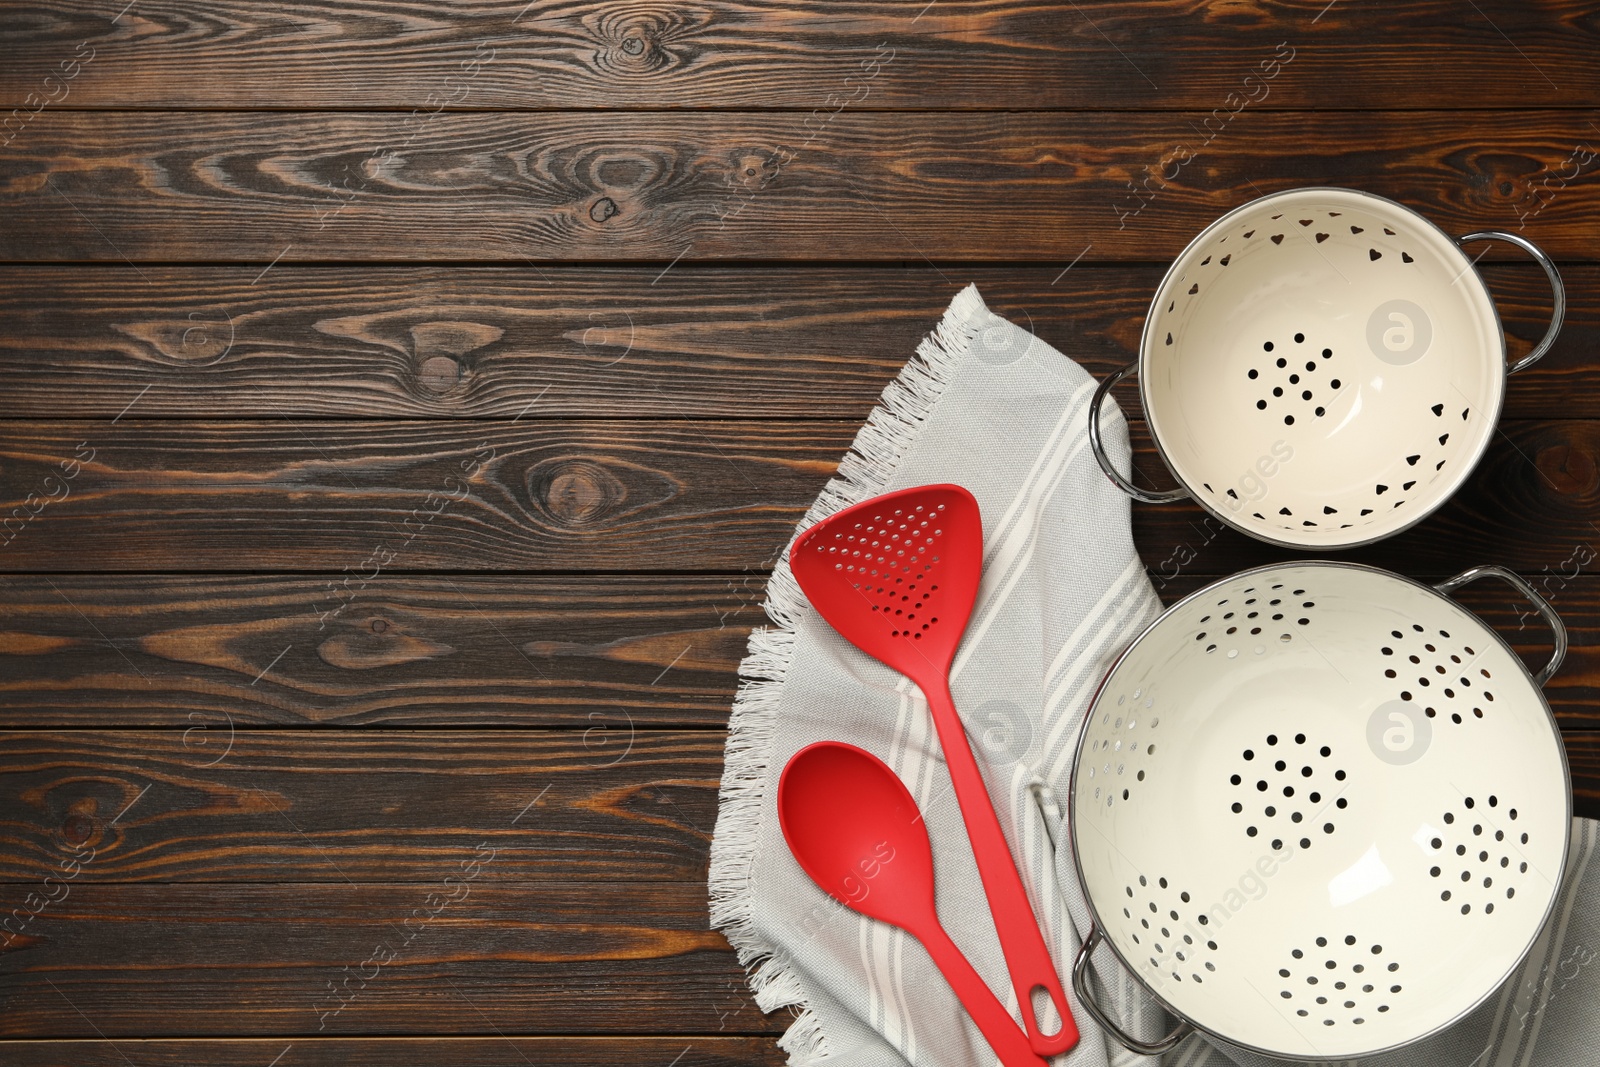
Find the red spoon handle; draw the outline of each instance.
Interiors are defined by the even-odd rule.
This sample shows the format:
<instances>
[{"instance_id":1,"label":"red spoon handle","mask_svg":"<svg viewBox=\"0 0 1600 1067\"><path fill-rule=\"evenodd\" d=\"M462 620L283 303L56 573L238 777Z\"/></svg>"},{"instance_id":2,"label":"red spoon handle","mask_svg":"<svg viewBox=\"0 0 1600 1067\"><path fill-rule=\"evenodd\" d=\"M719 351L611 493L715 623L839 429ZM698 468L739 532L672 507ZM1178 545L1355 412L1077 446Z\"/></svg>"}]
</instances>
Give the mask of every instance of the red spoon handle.
<instances>
[{"instance_id":1,"label":"red spoon handle","mask_svg":"<svg viewBox=\"0 0 1600 1067\"><path fill-rule=\"evenodd\" d=\"M1063 1052L1077 1044L1079 1033L1037 921L948 688L941 676L927 682L917 681L927 699L1000 942L1032 1050L1045 1057ZM1032 991L1039 986L1046 991L1062 1022L1060 1030L1048 1036L1040 1031L1032 1006Z\"/></svg>"},{"instance_id":2,"label":"red spoon handle","mask_svg":"<svg viewBox=\"0 0 1600 1067\"><path fill-rule=\"evenodd\" d=\"M1045 1061L1035 1052L1015 1021L942 928L936 923L915 933L1004 1067L1045 1067Z\"/></svg>"}]
</instances>

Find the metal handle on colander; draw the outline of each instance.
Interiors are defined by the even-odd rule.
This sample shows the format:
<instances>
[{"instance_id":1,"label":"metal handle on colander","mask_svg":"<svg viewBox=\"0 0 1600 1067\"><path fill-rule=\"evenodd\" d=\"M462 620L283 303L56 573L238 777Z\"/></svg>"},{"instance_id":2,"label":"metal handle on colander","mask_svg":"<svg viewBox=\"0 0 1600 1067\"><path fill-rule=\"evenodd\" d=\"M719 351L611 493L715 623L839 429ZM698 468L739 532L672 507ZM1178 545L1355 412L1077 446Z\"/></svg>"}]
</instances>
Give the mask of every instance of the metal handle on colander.
<instances>
[{"instance_id":1,"label":"metal handle on colander","mask_svg":"<svg viewBox=\"0 0 1600 1067\"><path fill-rule=\"evenodd\" d=\"M1519 235L1502 231L1480 231L1458 238L1459 245L1482 240L1499 240L1515 245L1529 254L1543 269L1552 287L1553 303L1550 323L1543 337L1530 353L1508 368L1507 375L1514 374L1529 367L1543 357L1552 346L1563 324L1566 304L1564 284L1553 261L1536 245Z\"/></svg>"},{"instance_id":2,"label":"metal handle on colander","mask_svg":"<svg viewBox=\"0 0 1600 1067\"><path fill-rule=\"evenodd\" d=\"M1174 1047L1194 1029L1188 1021L1181 1021L1176 1028L1165 1037L1155 1042L1145 1042L1129 1036L1094 999L1088 980L1088 965L1094 950L1104 938L1098 924L1092 925L1088 936L1082 944L1075 958L1072 973L1073 988L1080 1002L1107 1033L1130 1051L1140 1055L1153 1056L1167 1052Z\"/></svg>"},{"instance_id":3,"label":"metal handle on colander","mask_svg":"<svg viewBox=\"0 0 1600 1067\"><path fill-rule=\"evenodd\" d=\"M1142 502L1155 504L1175 502L1190 497L1189 492L1181 487L1163 492L1144 490L1134 485L1115 468L1104 448L1100 428L1100 415L1103 402L1113 387L1138 368L1136 361L1121 368L1105 379L1096 390L1088 415L1088 430L1091 449L1102 470L1115 485L1131 497Z\"/></svg>"},{"instance_id":4,"label":"metal handle on colander","mask_svg":"<svg viewBox=\"0 0 1600 1067\"><path fill-rule=\"evenodd\" d=\"M1434 587L1439 593L1447 594L1481 577L1496 577L1510 584L1530 601L1551 628L1554 639L1554 649L1550 662L1533 678L1541 688L1553 677L1565 658L1568 648L1568 633L1563 621L1546 599L1541 596L1528 581L1514 571L1499 565L1483 565L1470 568Z\"/></svg>"}]
</instances>

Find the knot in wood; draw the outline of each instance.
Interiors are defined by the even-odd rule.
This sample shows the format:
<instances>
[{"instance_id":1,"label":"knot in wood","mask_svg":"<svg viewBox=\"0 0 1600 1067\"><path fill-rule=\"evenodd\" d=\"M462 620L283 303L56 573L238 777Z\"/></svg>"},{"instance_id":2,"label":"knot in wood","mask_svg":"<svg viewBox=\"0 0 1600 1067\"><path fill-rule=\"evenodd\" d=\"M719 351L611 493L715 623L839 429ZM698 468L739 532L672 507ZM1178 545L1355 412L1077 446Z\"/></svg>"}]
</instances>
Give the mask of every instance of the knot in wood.
<instances>
[{"instance_id":1,"label":"knot in wood","mask_svg":"<svg viewBox=\"0 0 1600 1067\"><path fill-rule=\"evenodd\" d=\"M564 458L544 464L529 473L529 497L553 524L573 528L593 526L621 508L627 496L627 486L612 472L594 461Z\"/></svg>"},{"instance_id":2,"label":"knot in wood","mask_svg":"<svg viewBox=\"0 0 1600 1067\"><path fill-rule=\"evenodd\" d=\"M62 828L62 835L69 844L78 845L88 840L92 832L93 826L91 820L80 814L73 814L66 819Z\"/></svg>"},{"instance_id":3,"label":"knot in wood","mask_svg":"<svg viewBox=\"0 0 1600 1067\"><path fill-rule=\"evenodd\" d=\"M1580 496L1592 493L1600 486L1600 474L1594 453L1582 444L1564 443L1551 445L1539 450L1536 457L1536 465L1541 474L1556 491L1566 496Z\"/></svg>"},{"instance_id":4,"label":"knot in wood","mask_svg":"<svg viewBox=\"0 0 1600 1067\"><path fill-rule=\"evenodd\" d=\"M459 383L461 376L461 366L456 360L448 356L439 355L425 359L419 371L419 382L431 392L440 393L447 391Z\"/></svg>"},{"instance_id":5,"label":"knot in wood","mask_svg":"<svg viewBox=\"0 0 1600 1067\"><path fill-rule=\"evenodd\" d=\"M449 320L417 323L410 328L417 367L415 380L420 387L433 394L446 393L460 384L469 370L464 357L473 352L497 341L505 334L501 327L478 322Z\"/></svg>"},{"instance_id":6,"label":"knot in wood","mask_svg":"<svg viewBox=\"0 0 1600 1067\"><path fill-rule=\"evenodd\" d=\"M594 57L595 66L607 74L651 76L682 64L686 59L670 46L674 38L687 37L704 26L694 26L681 16L665 10L604 12L584 20L599 45Z\"/></svg>"},{"instance_id":7,"label":"knot in wood","mask_svg":"<svg viewBox=\"0 0 1600 1067\"><path fill-rule=\"evenodd\" d=\"M745 152L735 156L724 176L724 185L755 193L772 182L781 172L780 156L776 153Z\"/></svg>"},{"instance_id":8,"label":"knot in wood","mask_svg":"<svg viewBox=\"0 0 1600 1067\"><path fill-rule=\"evenodd\" d=\"M593 222L603 223L619 213L620 209L610 197L601 197L590 207L589 214Z\"/></svg>"}]
</instances>

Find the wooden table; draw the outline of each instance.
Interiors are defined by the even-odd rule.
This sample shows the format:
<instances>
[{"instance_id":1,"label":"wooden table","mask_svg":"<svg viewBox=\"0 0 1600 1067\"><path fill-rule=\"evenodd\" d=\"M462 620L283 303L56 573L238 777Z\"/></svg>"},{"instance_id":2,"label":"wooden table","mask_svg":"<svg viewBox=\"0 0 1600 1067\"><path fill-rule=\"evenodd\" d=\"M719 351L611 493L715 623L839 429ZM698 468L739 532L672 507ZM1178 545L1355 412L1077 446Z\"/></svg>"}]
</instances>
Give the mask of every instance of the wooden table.
<instances>
[{"instance_id":1,"label":"wooden table","mask_svg":"<svg viewBox=\"0 0 1600 1067\"><path fill-rule=\"evenodd\" d=\"M783 1062L722 937L708 930L703 879L736 666L772 560L890 378L960 285L976 280L988 302L1101 375L1129 358L1162 266L1212 217L1261 193L1317 182L1364 188L1412 204L1454 234L1491 226L1525 233L1561 260L1572 305L1557 349L1511 384L1501 433L1467 489L1419 529L1349 557L1436 579L1478 562L1508 563L1539 582L1569 621L1575 647L1549 692L1567 734L1579 811L1600 815L1600 508L1600 26L1580 0L1029 3L513 2L254 5L44 0L0 14L0 382L0 729L0 1063L33 1065L638 1064L674 1067ZM1136 537L1166 597L1283 554L1173 507L1136 509ZM1549 296L1538 268L1498 245L1483 264L1519 356L1543 330ZM1499 588L1467 595L1533 663L1547 653L1547 633ZM1162 477L1139 429L1145 476Z\"/></svg>"}]
</instances>

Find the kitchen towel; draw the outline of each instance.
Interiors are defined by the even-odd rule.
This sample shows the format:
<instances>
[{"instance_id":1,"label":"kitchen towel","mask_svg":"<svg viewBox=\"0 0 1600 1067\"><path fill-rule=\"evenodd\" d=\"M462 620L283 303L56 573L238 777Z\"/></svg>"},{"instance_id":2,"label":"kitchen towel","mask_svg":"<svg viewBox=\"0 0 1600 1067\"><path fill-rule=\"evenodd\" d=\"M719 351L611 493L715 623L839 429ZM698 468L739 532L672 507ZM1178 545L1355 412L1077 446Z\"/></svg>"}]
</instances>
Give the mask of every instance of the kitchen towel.
<instances>
[{"instance_id":1,"label":"kitchen towel","mask_svg":"<svg viewBox=\"0 0 1600 1067\"><path fill-rule=\"evenodd\" d=\"M1077 1048L1053 1061L1053 1067L1155 1066L1106 1037L1072 995L1066 973L1090 920L1074 873L1066 829L1066 796L1079 723L1096 685L1119 651L1161 612L1161 604L1132 545L1128 499L1107 481L1088 448L1086 416L1096 383L1085 370L1037 337L989 311L974 286L966 288L891 385L799 528L870 496L932 482L956 482L974 492L983 513L984 581L952 676L952 691L1083 1035ZM747 968L758 1006L795 1012L780 1043L793 1067L994 1067L996 1059L920 946L903 931L857 915L816 888L788 852L774 810L778 778L790 755L818 739L848 740L882 757L908 786L924 815L934 847L938 910L953 940L1013 1014L1018 1010L932 724L919 691L900 675L852 648L810 609L783 556L774 570L765 607L773 625L753 632L730 727L709 878L712 924L723 931ZM1595 823L1578 820L1567 881L1550 929L1508 986L1446 1034L1381 1060L1385 1067L1510 1067L1600 1062L1600 966L1589 965L1600 948L1600 863L1587 863L1599 836ZM1172 1025L1102 947L1094 962L1101 998L1130 1033L1150 1041ZM1163 1067L1218 1067L1271 1061L1191 1037L1163 1058ZM1130 460L1125 421L1108 404L1103 423L1108 451L1125 472Z\"/></svg>"}]
</instances>

